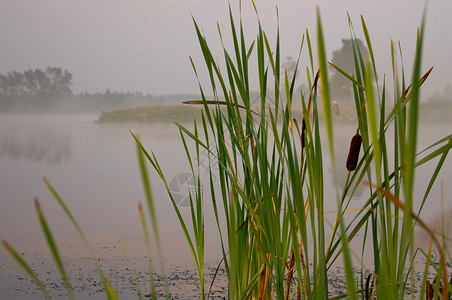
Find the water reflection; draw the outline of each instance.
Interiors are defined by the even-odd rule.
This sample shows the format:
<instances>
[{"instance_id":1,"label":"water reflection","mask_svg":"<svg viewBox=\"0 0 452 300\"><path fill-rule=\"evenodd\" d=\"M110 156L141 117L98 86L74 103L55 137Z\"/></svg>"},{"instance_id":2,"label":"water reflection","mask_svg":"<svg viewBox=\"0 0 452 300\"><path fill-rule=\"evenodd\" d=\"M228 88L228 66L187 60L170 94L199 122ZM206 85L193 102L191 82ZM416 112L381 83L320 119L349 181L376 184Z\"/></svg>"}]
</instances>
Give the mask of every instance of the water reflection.
<instances>
[{"instance_id":1,"label":"water reflection","mask_svg":"<svg viewBox=\"0 0 452 300\"><path fill-rule=\"evenodd\" d=\"M73 247L73 240L79 241L76 232L41 180L44 175L52 182L71 210L91 242L102 251L99 255L106 261L113 255L122 256L116 242L120 239L125 240L131 257L144 257L146 248L143 242L142 231L136 203L145 201L137 164L136 149L130 131L140 135L145 148L154 152L170 184L170 190L178 195L177 202L184 207L189 186L192 182L187 174L190 170L177 127L169 124L98 124L93 122L97 116L54 116L50 117L10 116L0 116L0 169L8 171L0 173L0 238L6 240L32 258L37 257L42 260L48 253L33 207L33 199L36 195L41 201L46 214L53 225L52 229L65 258L76 260L81 254L81 246ZM165 257L173 266L193 266L191 254L164 185L158 175L150 169L150 176ZM337 125L334 130L337 178L339 189L343 188L348 174L345 165L351 141L357 126ZM221 255L218 233L215 223L215 214L210 203L211 196L205 192L205 237L206 261L217 261ZM331 228L337 212L335 189L332 182L332 169L323 127L321 127L324 164L325 212L330 223L326 230ZM0 246L0 299L7 297L4 287L9 281L14 289L23 283L5 271L9 262L16 268L5 251ZM426 221L436 221L441 207L441 196L438 185L434 185L424 212ZM420 128L419 136L427 139L420 141L419 151L440 137L450 133L450 129L439 126L425 126ZM417 170L417 206L435 167L429 165ZM452 175L452 165L448 159L438 177L438 182L444 180L445 207L450 209L450 179ZM361 184L357 189L348 209L360 209L368 197L369 188ZM207 175L210 167L214 172L216 167L208 164L209 160L207 151L200 156L201 176ZM183 218L190 221L190 208L180 207ZM358 238L351 243L352 247L361 247ZM428 236L420 236L420 240L429 240ZM392 138L388 138L388 147L392 147L391 142ZM360 158L364 155L361 148ZM355 212L345 216L354 216Z\"/></svg>"},{"instance_id":2,"label":"water reflection","mask_svg":"<svg viewBox=\"0 0 452 300\"><path fill-rule=\"evenodd\" d=\"M19 134L18 130L14 129L2 132L0 140L0 157L16 161L24 161L28 163L40 163L44 162L50 164L60 164L69 161L72 156L72 135L70 131L61 131L61 129L53 128L32 127L30 128L22 129Z\"/></svg>"}]
</instances>

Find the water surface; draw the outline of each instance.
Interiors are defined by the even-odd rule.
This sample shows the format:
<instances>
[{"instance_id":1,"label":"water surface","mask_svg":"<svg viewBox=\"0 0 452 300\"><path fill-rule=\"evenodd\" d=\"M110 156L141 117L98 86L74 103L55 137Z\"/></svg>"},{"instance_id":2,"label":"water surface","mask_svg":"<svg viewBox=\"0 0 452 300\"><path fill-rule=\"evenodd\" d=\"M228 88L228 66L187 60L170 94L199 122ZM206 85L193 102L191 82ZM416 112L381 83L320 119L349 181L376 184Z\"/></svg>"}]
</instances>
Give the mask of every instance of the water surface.
<instances>
[{"instance_id":1,"label":"water surface","mask_svg":"<svg viewBox=\"0 0 452 300\"><path fill-rule=\"evenodd\" d=\"M138 168L135 145L129 130L139 134L146 148L154 150L173 190L183 205L187 184L184 180L189 169L176 125L168 124L95 124L96 116L12 116L0 115L0 238L6 240L22 253L48 281L56 280L57 274L49 255L34 209L33 198L38 198L73 277L80 284L97 280L94 268L88 258L88 252L82 245L75 230L42 181L45 175L64 199L95 249L112 276L125 273L127 266L118 243L119 239L123 240L130 256L142 272L146 272L145 251L137 207L138 201L145 202ZM193 283L195 274L191 255L164 187L154 171L150 169L153 192L155 199L163 250L169 274L177 269L189 270L187 275ZM36 291L24 274L16 265L2 247L0 251L0 299L36 299ZM433 187L431 199L425 210L424 218L433 224L441 210L440 182L444 181L445 209L451 209L452 179L452 163L448 160L438 178L438 183ZM335 131L339 183L345 181L345 157L356 126L338 125ZM206 261L211 265L220 260L219 240L210 205L206 205ZM419 149L439 138L448 134L448 127L428 124L420 129L421 140ZM325 193L328 200L326 210L330 219L334 220L336 204L330 176L326 176ZM417 172L417 198L421 197L433 170L433 166L427 166ZM359 207L366 196L366 187L361 187L353 200L352 207ZM133 298L133 284L129 282L121 289L123 298ZM81 287L78 294L104 298L95 288L85 289ZM324 163L326 175L331 173L331 164L327 156ZM182 208L183 215L189 218L189 209ZM115 282L120 285L122 279L120 275ZM204 195L208 204L209 194ZM56 294L56 298L65 296Z\"/></svg>"}]
</instances>

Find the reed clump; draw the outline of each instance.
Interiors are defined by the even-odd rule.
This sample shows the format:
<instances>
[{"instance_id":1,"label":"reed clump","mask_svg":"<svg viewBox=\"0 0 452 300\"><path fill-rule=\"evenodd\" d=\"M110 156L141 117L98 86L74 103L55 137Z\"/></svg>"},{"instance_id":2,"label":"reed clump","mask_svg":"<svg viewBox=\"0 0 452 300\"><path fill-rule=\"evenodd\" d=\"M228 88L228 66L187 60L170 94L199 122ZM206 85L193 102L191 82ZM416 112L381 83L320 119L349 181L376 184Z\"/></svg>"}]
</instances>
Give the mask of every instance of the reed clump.
<instances>
[{"instance_id":1,"label":"reed clump","mask_svg":"<svg viewBox=\"0 0 452 300\"><path fill-rule=\"evenodd\" d=\"M363 17L360 21L371 59L365 60L357 44L356 32L349 17L355 68L353 73L348 73L339 66L327 63L320 12L317 16L317 43L313 44L308 30L303 34L295 74L303 53L307 52L306 79L310 87L307 93L295 93L296 76L281 75L279 25L275 37L269 38L263 29L255 6L258 29L255 39L249 42L245 36L241 18L236 19L229 11L232 48L226 48L222 35L222 28L218 27L223 53L223 62L218 62L195 19L194 24L209 80L209 92L199 80L201 99L185 102L194 105L201 105L201 121L191 130L177 122L193 177L198 179L196 193L190 193L192 229L191 233L168 189L168 195L172 201L198 269L202 298L210 297L205 288L202 264L204 256L204 205L212 205L220 238L222 258L228 279L228 299L323 299L330 298L329 269L342 261L347 288L346 294L335 298L366 299L376 296L380 299L397 299L405 297L405 291L421 288L420 297L424 298L427 281L415 283L412 275L416 256L422 255L413 243L413 230L422 223L420 214L450 148L451 134L419 153L416 147L420 97L419 91L432 69L421 75L421 66L424 30L424 19L419 29L411 84L406 84L402 60L399 71L397 49L391 44L394 96L391 102L386 97L386 79L380 84L369 33ZM352 137L346 165L347 177L344 187L337 186L335 156L333 107L330 94L328 70L329 65L351 81L353 88L355 110L356 134ZM418 212L414 211L414 176L416 168L440 156ZM325 215L326 188L335 190L337 213L335 223L330 226ZM368 187L369 196L360 209L351 212L347 210L357 188L366 183ZM324 147L328 147L332 164L333 186L325 187ZM364 235L361 256L352 258L350 244L358 234ZM435 290L435 295L446 295L449 288L445 266L435 269L446 288ZM207 177L200 176L201 151L208 151L210 169ZM258 78L259 105L251 95L250 77ZM166 180L155 156L147 155L165 184ZM370 265L362 263L369 250L374 262ZM196 151L187 151L189 140L194 144ZM303 113L295 117L294 111L297 104ZM198 69L192 59L194 73L198 77ZM208 191L211 199L203 199L206 193L198 191ZM257 61L257 66L251 65L251 59ZM321 143L325 135L327 146ZM317 45L317 55L312 54ZM389 138L393 146L388 148Z\"/></svg>"}]
</instances>

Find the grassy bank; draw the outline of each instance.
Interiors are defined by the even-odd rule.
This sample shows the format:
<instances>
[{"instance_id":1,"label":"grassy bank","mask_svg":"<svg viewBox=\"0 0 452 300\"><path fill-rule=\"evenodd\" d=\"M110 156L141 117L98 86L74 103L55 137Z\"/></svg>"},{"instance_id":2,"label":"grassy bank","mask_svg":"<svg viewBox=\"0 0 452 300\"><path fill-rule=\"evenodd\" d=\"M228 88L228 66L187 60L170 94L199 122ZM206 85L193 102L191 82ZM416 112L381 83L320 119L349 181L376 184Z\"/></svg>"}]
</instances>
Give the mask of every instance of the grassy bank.
<instances>
[{"instance_id":1,"label":"grassy bank","mask_svg":"<svg viewBox=\"0 0 452 300\"><path fill-rule=\"evenodd\" d=\"M102 123L163 123L175 121L182 123L192 122L195 118L200 122L201 116L202 106L194 106L183 104L179 105L143 106L117 110L105 111L101 111L97 122ZM436 124L441 123L448 124L452 124L452 106L434 107L428 104L424 104L420 106L419 120L426 124ZM335 116L335 122L342 124L354 124L357 120L356 109L352 106L341 106L339 115ZM292 112L292 116L297 119L303 119L303 114L302 109L298 108L293 108ZM252 107L253 111L258 115L260 110L258 107ZM321 112L318 119L323 123L324 119ZM386 115L389 115L393 107L387 109ZM321 107L318 111L322 112ZM270 121L267 115L267 121Z\"/></svg>"},{"instance_id":2,"label":"grassy bank","mask_svg":"<svg viewBox=\"0 0 452 300\"><path fill-rule=\"evenodd\" d=\"M172 120L176 120L179 122L191 122L195 117L198 118L201 116L201 110L202 109L186 105L176 105L172 106L146 106L110 111L102 111L97 121L101 123L157 123L168 122Z\"/></svg>"}]
</instances>

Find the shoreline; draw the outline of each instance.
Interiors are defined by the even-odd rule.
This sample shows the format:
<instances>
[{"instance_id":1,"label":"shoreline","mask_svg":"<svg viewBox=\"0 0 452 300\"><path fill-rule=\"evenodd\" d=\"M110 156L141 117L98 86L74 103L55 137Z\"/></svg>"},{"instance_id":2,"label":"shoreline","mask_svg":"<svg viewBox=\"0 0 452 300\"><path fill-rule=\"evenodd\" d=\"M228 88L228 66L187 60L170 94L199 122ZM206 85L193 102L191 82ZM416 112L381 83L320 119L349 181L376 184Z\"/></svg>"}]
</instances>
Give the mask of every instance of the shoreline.
<instances>
[{"instance_id":1,"label":"shoreline","mask_svg":"<svg viewBox=\"0 0 452 300\"><path fill-rule=\"evenodd\" d=\"M201 120L201 112L205 106L201 105L193 105L181 104L178 105L141 106L116 110L101 111L96 122L99 123L171 123L173 120L181 123L193 122L195 118L199 121ZM439 124L441 123L448 124L452 123L451 114L452 116L452 107L439 108L441 107L434 108L423 105L420 108L420 121L424 124ZM355 107L351 106L341 107L341 113L335 117L335 123L342 124L354 124L358 122L356 115ZM303 116L302 110L298 108L292 110L292 117L301 120ZM222 106L223 113L226 113L226 107ZM392 108L387 110L386 116L388 116ZM254 111L260 111L257 106ZM215 105L209 106L213 109Z\"/></svg>"}]
</instances>

